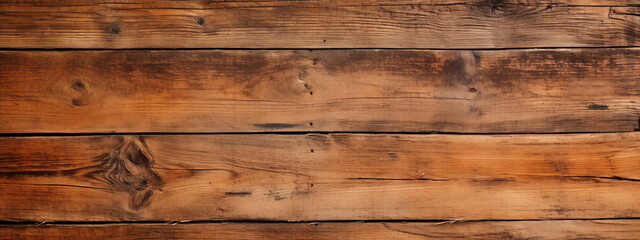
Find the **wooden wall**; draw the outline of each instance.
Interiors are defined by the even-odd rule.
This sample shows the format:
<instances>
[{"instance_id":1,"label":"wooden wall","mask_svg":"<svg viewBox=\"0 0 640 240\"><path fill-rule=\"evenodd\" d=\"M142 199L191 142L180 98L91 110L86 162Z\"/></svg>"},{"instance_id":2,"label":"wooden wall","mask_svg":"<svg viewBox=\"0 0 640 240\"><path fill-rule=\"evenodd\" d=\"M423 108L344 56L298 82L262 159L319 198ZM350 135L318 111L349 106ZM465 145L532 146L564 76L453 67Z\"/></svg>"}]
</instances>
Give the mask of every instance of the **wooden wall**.
<instances>
[{"instance_id":1,"label":"wooden wall","mask_svg":"<svg viewBox=\"0 0 640 240\"><path fill-rule=\"evenodd\" d=\"M9 0L0 2L0 239L533 239L640 239L640 1L636 0L459 0L261 0L255 1L37 0L27 1Z\"/></svg>"}]
</instances>

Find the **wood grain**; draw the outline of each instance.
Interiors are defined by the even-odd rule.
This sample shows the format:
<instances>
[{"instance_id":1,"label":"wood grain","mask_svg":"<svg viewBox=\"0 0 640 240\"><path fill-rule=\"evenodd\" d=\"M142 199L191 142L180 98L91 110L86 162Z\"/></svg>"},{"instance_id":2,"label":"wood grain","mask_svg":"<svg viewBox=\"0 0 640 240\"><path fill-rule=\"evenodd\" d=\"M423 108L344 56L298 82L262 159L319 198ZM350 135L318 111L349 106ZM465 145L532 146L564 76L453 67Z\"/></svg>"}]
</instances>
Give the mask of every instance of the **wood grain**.
<instances>
[{"instance_id":1,"label":"wood grain","mask_svg":"<svg viewBox=\"0 0 640 240\"><path fill-rule=\"evenodd\" d=\"M402 50L328 50L314 51L264 50L210 51L4 51L0 55L0 133L151 132L254 132L279 131L434 132L496 133L525 132L599 132L632 131L639 128L640 96L640 49L566 49L544 50L458 51Z\"/></svg>"},{"instance_id":2,"label":"wood grain","mask_svg":"<svg viewBox=\"0 0 640 240\"><path fill-rule=\"evenodd\" d=\"M133 220L164 221L197 220L335 220L538 219L639 218L640 214L640 132L597 134L487 135L399 135L338 134L276 135L271 134L112 136L64 137L0 137L0 220L24 221L110 221Z\"/></svg>"},{"instance_id":3,"label":"wood grain","mask_svg":"<svg viewBox=\"0 0 640 240\"><path fill-rule=\"evenodd\" d=\"M303 239L307 240L324 239L339 239L346 240L367 239L376 240L399 239L413 240L422 239L565 239L633 239L640 235L639 220L608 220L586 221L567 220L561 221L554 221L515 221L481 222L431 223L419 222L399 223L395 222L367 223L338 223L328 222L306 223L224 223L160 224L56 225L28 226L22 226L0 225L0 239L85 239L89 238L100 239L222 239L227 240L238 239Z\"/></svg>"},{"instance_id":4,"label":"wood grain","mask_svg":"<svg viewBox=\"0 0 640 240\"><path fill-rule=\"evenodd\" d=\"M202 1L198 0L149 2L144 0L110 1L77 0L63 1L34 0L29 2L11 0L0 3L0 48L106 48L113 49L136 48L448 48L506 48L639 46L638 0L621 1L605 0L600 1L572 0L525 1L517 0L506 1L486 0L463 1L455 0L440 1L430 0L379 1L371 0L345 1Z\"/></svg>"}]
</instances>

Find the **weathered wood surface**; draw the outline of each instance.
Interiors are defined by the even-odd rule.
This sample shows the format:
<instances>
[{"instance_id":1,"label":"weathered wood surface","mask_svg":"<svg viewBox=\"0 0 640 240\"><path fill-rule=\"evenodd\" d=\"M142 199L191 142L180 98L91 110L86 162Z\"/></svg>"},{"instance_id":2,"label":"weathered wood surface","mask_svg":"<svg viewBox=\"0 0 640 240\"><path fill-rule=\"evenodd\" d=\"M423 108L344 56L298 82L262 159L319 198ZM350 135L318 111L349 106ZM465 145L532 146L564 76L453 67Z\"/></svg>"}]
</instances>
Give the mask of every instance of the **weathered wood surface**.
<instances>
[{"instance_id":1,"label":"weathered wood surface","mask_svg":"<svg viewBox=\"0 0 640 240\"><path fill-rule=\"evenodd\" d=\"M504 133L515 132L599 132L630 131L639 128L640 96L640 49L569 49L541 50L462 51L369 50L271 51L124 51L0 52L0 133L145 132L252 132L275 131L440 132Z\"/></svg>"},{"instance_id":2,"label":"weathered wood surface","mask_svg":"<svg viewBox=\"0 0 640 240\"><path fill-rule=\"evenodd\" d=\"M432 0L378 1L369 0L347 1L204 1L197 0L179 1L103 1L83 0L61 1L37 0L27 2L14 0L0 2L0 48L258 48L500 48L639 46L640 23L638 1L570 1L504 1L488 0L461 1L457 0L439 1Z\"/></svg>"},{"instance_id":3,"label":"weathered wood surface","mask_svg":"<svg viewBox=\"0 0 640 240\"><path fill-rule=\"evenodd\" d=\"M292 239L317 240L334 239L349 240L364 239L377 240L400 239L410 240L427 239L597 239L636 239L640 234L640 220L599 220L595 221L555 220L554 221L478 222L436 223L415 222L403 223L393 222L359 223L335 223L329 222L307 223L224 223L156 224L58 225L24 226L0 226L0 239L146 239L221 239L225 240L258 239Z\"/></svg>"},{"instance_id":4,"label":"weathered wood surface","mask_svg":"<svg viewBox=\"0 0 640 240\"><path fill-rule=\"evenodd\" d=\"M0 220L61 221L108 221L131 220L171 221L190 220L351 220L510 219L541 219L640 218L640 132L633 133L514 135L391 135L343 134L276 135L272 134L114 136L72 137L0 137Z\"/></svg>"}]
</instances>

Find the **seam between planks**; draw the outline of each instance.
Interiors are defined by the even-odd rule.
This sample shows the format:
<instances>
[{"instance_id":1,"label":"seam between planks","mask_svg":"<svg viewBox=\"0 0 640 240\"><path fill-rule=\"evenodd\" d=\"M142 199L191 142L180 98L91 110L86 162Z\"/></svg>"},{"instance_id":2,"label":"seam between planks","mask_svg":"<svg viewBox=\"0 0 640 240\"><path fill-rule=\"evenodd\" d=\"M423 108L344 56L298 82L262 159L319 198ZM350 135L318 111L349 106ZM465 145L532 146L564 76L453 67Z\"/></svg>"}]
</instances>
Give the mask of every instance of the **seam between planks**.
<instances>
[{"instance_id":1,"label":"seam between planks","mask_svg":"<svg viewBox=\"0 0 640 240\"><path fill-rule=\"evenodd\" d=\"M461 132L444 132L440 131L418 132L391 132L387 131L383 132L368 132L346 131L284 131L280 132L276 131L254 132L114 132L93 132L71 133L56 132L52 133L0 133L0 137L64 137L87 136L115 136L138 135L147 135L151 136L156 135L296 135L319 134L327 135L332 134L360 134L383 135L387 134L408 135L544 135L577 134L604 134L625 133L638 132L640 129L636 129L633 131L618 131L596 132L495 132L485 133L479 132L475 133Z\"/></svg>"},{"instance_id":2,"label":"seam between planks","mask_svg":"<svg viewBox=\"0 0 640 240\"><path fill-rule=\"evenodd\" d=\"M415 219L403 220L394 219L376 220L308 220L304 221L258 220L245 219L217 220L196 220L192 221L188 220L164 221L50 221L10 221L4 220L0 221L0 226L4 225L23 226L33 225L37 226L46 225L82 225L89 224L94 225L147 224L191 224L214 223L244 223L265 224L284 223L282 224L297 223L307 223L311 224L316 223L399 223L418 223L451 224L455 223L496 222L530 222L553 221L591 221L614 220L640 220L640 218L546 218L542 219L481 219L477 220L451 219L431 219L419 220Z\"/></svg>"},{"instance_id":3,"label":"seam between planks","mask_svg":"<svg viewBox=\"0 0 640 240\"><path fill-rule=\"evenodd\" d=\"M13 52L25 52L48 51L59 51L63 52L68 51L152 51L203 51L216 50L239 51L280 50L303 50L316 51L349 50L403 50L408 51L412 50L421 51L493 51L518 50L538 50L589 49L636 49L640 48L640 45L627 46L615 45L609 46L595 46L573 47L535 47L491 48L0 48L0 51Z\"/></svg>"}]
</instances>

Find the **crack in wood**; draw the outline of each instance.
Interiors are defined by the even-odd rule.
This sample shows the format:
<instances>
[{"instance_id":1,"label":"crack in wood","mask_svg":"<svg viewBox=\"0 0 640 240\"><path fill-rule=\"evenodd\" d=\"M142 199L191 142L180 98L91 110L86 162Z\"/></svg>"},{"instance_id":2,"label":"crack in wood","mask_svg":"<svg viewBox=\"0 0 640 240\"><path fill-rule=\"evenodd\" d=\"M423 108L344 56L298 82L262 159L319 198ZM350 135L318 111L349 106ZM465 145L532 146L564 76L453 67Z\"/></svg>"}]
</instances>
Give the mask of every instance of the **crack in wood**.
<instances>
[{"instance_id":1,"label":"crack in wood","mask_svg":"<svg viewBox=\"0 0 640 240\"><path fill-rule=\"evenodd\" d=\"M155 190L161 191L161 188L164 184L163 179L152 170L152 166L154 159L143 138L138 136L118 136L118 141L120 142L114 150L104 153L94 158L99 164L95 166L99 169L88 174L92 177L106 183L114 189L121 192L125 192L130 195L128 204L130 209L137 211L149 205L151 201Z\"/></svg>"},{"instance_id":2,"label":"crack in wood","mask_svg":"<svg viewBox=\"0 0 640 240\"><path fill-rule=\"evenodd\" d=\"M31 183L2 183L5 184L14 185L33 186L45 186L64 187L84 188L89 189L102 190L113 191L112 189L89 186L87 186L68 184L51 184Z\"/></svg>"},{"instance_id":3,"label":"crack in wood","mask_svg":"<svg viewBox=\"0 0 640 240\"><path fill-rule=\"evenodd\" d=\"M388 223L382 223L383 227L388 230L411 235L424 237L429 239L452 238L458 238L455 233L441 232L442 233L431 232L430 234L418 232L410 231L389 226ZM502 231L500 232L491 232L475 234L470 234L470 236L477 237L484 239L523 239L517 236L516 236L508 231ZM443 223L447 223L452 224L456 222L447 221L449 222L436 223L432 225L442 225Z\"/></svg>"},{"instance_id":4,"label":"crack in wood","mask_svg":"<svg viewBox=\"0 0 640 240\"><path fill-rule=\"evenodd\" d=\"M537 175L526 175L526 174L522 176L543 177L549 177L565 179L599 179L608 180L621 181L640 182L640 179L629 178L617 176L609 176L611 177L603 176L559 176ZM388 181L456 181L465 180L464 178L458 179L444 179L422 178L376 178L359 177L355 178L345 178L348 180L365 180ZM497 183L500 182L515 182L515 179L503 178L479 179L481 178L469 178L468 180L475 182Z\"/></svg>"},{"instance_id":5,"label":"crack in wood","mask_svg":"<svg viewBox=\"0 0 640 240\"><path fill-rule=\"evenodd\" d=\"M360 177L356 178L346 178L349 180L370 180L389 181L449 181L449 179L440 179L420 178L369 178Z\"/></svg>"},{"instance_id":6,"label":"crack in wood","mask_svg":"<svg viewBox=\"0 0 640 240\"><path fill-rule=\"evenodd\" d=\"M628 178L617 176L606 177L596 176L567 176L565 177L572 178L582 178L601 179L611 180L622 181L627 181L636 182L640 182L640 179Z\"/></svg>"}]
</instances>

